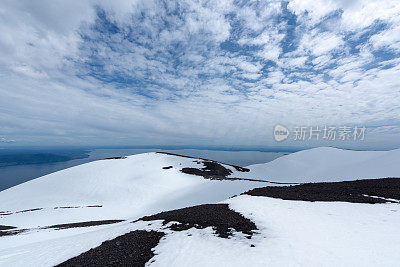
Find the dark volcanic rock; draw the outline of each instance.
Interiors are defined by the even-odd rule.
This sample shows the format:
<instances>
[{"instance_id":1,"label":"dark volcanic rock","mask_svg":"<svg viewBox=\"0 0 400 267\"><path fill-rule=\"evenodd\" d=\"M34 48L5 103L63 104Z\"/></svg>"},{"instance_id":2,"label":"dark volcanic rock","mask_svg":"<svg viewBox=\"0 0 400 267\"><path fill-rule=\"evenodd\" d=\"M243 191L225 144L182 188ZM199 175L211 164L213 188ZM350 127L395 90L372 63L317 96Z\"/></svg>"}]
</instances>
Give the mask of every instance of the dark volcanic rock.
<instances>
[{"instance_id":1,"label":"dark volcanic rock","mask_svg":"<svg viewBox=\"0 0 400 267\"><path fill-rule=\"evenodd\" d=\"M381 179L373 179L350 181L323 183L310 183L293 186L273 187L268 187L256 188L245 193L244 194L255 196L261 196L277 198L288 200L319 201L338 201L358 203L371 203L369 204L379 203L394 202L389 200L381 199L380 198L385 198L400 200L400 178L385 178ZM374 196L379 198L370 197L368 196Z\"/></svg>"},{"instance_id":2,"label":"dark volcanic rock","mask_svg":"<svg viewBox=\"0 0 400 267\"><path fill-rule=\"evenodd\" d=\"M181 157L193 159L198 164L202 164L204 167L199 168L187 167L181 169L180 171L184 173L194 175L201 176L207 179L220 180L245 180L258 181L260 180L253 179L231 178L226 177L234 172L224 166L229 166L235 168L235 170L242 172L249 172L250 170L246 168L234 165L227 164L207 159L191 157L172 153L164 152L157 152L157 153L176 156ZM163 169L168 169L173 167L168 165L167 167L163 167Z\"/></svg>"},{"instance_id":3,"label":"dark volcanic rock","mask_svg":"<svg viewBox=\"0 0 400 267\"><path fill-rule=\"evenodd\" d=\"M5 230L16 229L16 227L12 226L0 225L0 230Z\"/></svg>"},{"instance_id":4,"label":"dark volcanic rock","mask_svg":"<svg viewBox=\"0 0 400 267\"><path fill-rule=\"evenodd\" d=\"M44 208L36 208L32 209L29 209L15 212L18 213L22 213L36 211L42 210Z\"/></svg>"},{"instance_id":5,"label":"dark volcanic rock","mask_svg":"<svg viewBox=\"0 0 400 267\"><path fill-rule=\"evenodd\" d=\"M172 166L166 166L161 169L170 169L174 167Z\"/></svg>"},{"instance_id":6,"label":"dark volcanic rock","mask_svg":"<svg viewBox=\"0 0 400 267\"><path fill-rule=\"evenodd\" d=\"M54 209L67 209L80 208L80 206L63 206L59 207L55 207Z\"/></svg>"},{"instance_id":7,"label":"dark volcanic rock","mask_svg":"<svg viewBox=\"0 0 400 267\"><path fill-rule=\"evenodd\" d=\"M6 231L4 231L0 230L0 237L7 236L16 235L18 234L26 231L26 229L15 230L13 230L17 228L16 227L12 227L14 228L4 229L2 229Z\"/></svg>"},{"instance_id":8,"label":"dark volcanic rock","mask_svg":"<svg viewBox=\"0 0 400 267\"><path fill-rule=\"evenodd\" d=\"M181 157L194 159L198 160L197 163L203 163L205 167L211 170L216 167L217 169L222 170L222 168L223 168L228 171L231 172L230 170L223 167L221 162L219 162L212 160L202 158L198 158L194 157L181 155L167 152L157 152L155 153L170 155ZM234 168L238 171L243 172L249 172L250 170L246 168L234 165L223 163L224 165L233 167ZM207 166L208 162L216 164L218 164L213 166L210 163L208 167ZM190 169L192 168L187 168Z\"/></svg>"},{"instance_id":9,"label":"dark volcanic rock","mask_svg":"<svg viewBox=\"0 0 400 267\"><path fill-rule=\"evenodd\" d=\"M124 221L125 220L101 220L99 221L91 221L72 223L64 224L60 224L44 227L41 229L56 229L58 230L71 228L86 227L96 226L101 225L108 224L112 224Z\"/></svg>"},{"instance_id":10,"label":"dark volcanic rock","mask_svg":"<svg viewBox=\"0 0 400 267\"><path fill-rule=\"evenodd\" d=\"M112 224L124 221L125 220L101 220L99 221L89 221L73 223L64 224L60 224L43 227L34 228L30 229L16 229L16 227L8 226L4 226L0 225L0 236L15 235L19 234L23 232L34 230L51 229L60 230L72 228L87 227L97 226L99 225ZM9 227L8 230L4 228Z\"/></svg>"},{"instance_id":11,"label":"dark volcanic rock","mask_svg":"<svg viewBox=\"0 0 400 267\"><path fill-rule=\"evenodd\" d=\"M144 266L154 255L151 249L157 245L165 233L154 231L137 230L108 241L103 242L101 245L66 261L57 266ZM229 209L228 204L208 204L164 212L154 215L144 217L138 220L148 221L157 220L164 220L164 225L171 221L178 222L168 228L177 231L186 230L193 227L200 229L210 226L214 228L219 236L226 238L231 235L231 229L242 232L251 236L256 229L256 225L251 221L235 211Z\"/></svg>"},{"instance_id":12,"label":"dark volcanic rock","mask_svg":"<svg viewBox=\"0 0 400 267\"><path fill-rule=\"evenodd\" d=\"M205 204L207 205L202 205L169 211L150 216L146 216L140 219L144 221L160 220L164 220L164 224L171 222L179 222L172 225L169 229L176 231L182 231L194 227L200 229L212 226L218 235L225 238L231 235L231 229L242 232L251 236L254 230L257 230L256 225L251 221L240 214L230 209L229 208L228 204Z\"/></svg>"},{"instance_id":13,"label":"dark volcanic rock","mask_svg":"<svg viewBox=\"0 0 400 267\"><path fill-rule=\"evenodd\" d=\"M159 242L165 233L154 231L137 230L108 241L103 242L101 245L66 261L57 266L144 266L154 255L152 250ZM201 229L210 226L214 228L219 236L226 238L231 235L231 229L242 232L251 236L256 229L256 225L251 221L240 214L229 209L228 204L208 204L164 212L154 215L144 217L138 220L148 221L157 220L164 220L164 225L171 221L177 222L169 228L176 231L186 230L193 227Z\"/></svg>"},{"instance_id":14,"label":"dark volcanic rock","mask_svg":"<svg viewBox=\"0 0 400 267\"><path fill-rule=\"evenodd\" d=\"M150 260L154 255L151 249L156 246L164 235L164 233L153 231L136 230L108 241L103 242L100 246L92 249L76 257L70 259L57 266L134 266L144 266L146 262Z\"/></svg>"},{"instance_id":15,"label":"dark volcanic rock","mask_svg":"<svg viewBox=\"0 0 400 267\"><path fill-rule=\"evenodd\" d=\"M118 157L111 157L105 158L102 160L107 160L120 159L124 159L128 158L125 156L120 156Z\"/></svg>"},{"instance_id":16,"label":"dark volcanic rock","mask_svg":"<svg viewBox=\"0 0 400 267\"><path fill-rule=\"evenodd\" d=\"M215 162L207 161L201 162L204 166L204 168L183 168L182 167L181 172L194 175L203 176L204 178L213 179L225 179L228 175L232 174L232 171L226 168L220 164Z\"/></svg>"},{"instance_id":17,"label":"dark volcanic rock","mask_svg":"<svg viewBox=\"0 0 400 267\"><path fill-rule=\"evenodd\" d=\"M18 228L14 226L0 225L0 237L14 235L18 234L26 230L23 229L21 230L15 230Z\"/></svg>"}]
</instances>

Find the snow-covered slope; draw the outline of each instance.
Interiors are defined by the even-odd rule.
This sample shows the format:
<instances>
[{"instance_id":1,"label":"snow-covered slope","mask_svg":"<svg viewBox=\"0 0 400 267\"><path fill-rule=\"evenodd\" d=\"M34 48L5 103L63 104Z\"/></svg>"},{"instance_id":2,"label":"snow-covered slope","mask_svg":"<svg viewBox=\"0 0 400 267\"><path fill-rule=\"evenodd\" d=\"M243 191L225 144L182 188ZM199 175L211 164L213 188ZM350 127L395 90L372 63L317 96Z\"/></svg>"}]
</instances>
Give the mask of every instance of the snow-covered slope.
<instances>
[{"instance_id":1,"label":"snow-covered slope","mask_svg":"<svg viewBox=\"0 0 400 267\"><path fill-rule=\"evenodd\" d=\"M0 192L0 266L51 266L67 260L101 244L105 240L111 239L137 229L160 229L161 224L130 223L145 215L206 203L218 203L253 188L274 185L270 183L228 178L242 178L278 182L306 182L352 180L363 178L400 177L400 150L361 152L327 148L317 148L288 155L267 163L248 166L249 170L225 164L215 164L205 160L158 153L148 153L130 156L125 158L101 160L81 165L41 177ZM253 241L259 242L256 248L248 248L249 242L237 236L239 243L217 239L216 243L208 242L214 238L211 229L191 230L193 239L179 238L179 232L166 238L187 244L178 256L171 252L176 244L163 239L156 248L155 265L188 264L182 253L187 253L205 264L222 264L225 256L237 260L225 264L241 263L244 257L258 257L271 249L275 253L258 262L275 265L284 264L285 250L293 254L286 263L290 265L307 261L309 256L300 253L307 253L305 249L317 249L319 256L328 255L334 263L340 263L340 257L349 257L346 251L338 248L349 242L349 249L353 249L365 242L387 242L391 244L397 240L398 232L394 236L374 234L366 239L350 242L354 237L350 231L358 231L362 236L381 227L392 232L394 225L399 225L398 204L375 205L372 209L370 204L336 203L307 203L299 206L296 201L278 200L246 196L240 196L226 201L232 208L258 223L261 232ZM328 242L317 241L312 236L305 246L301 241L315 228L318 233L333 238L347 224L351 226L347 236L334 243L334 247L328 248ZM90 224L95 221L106 221L89 227L54 226L54 225L85 222ZM390 246L385 248L380 247L383 256L395 252ZM373 246L369 244L362 252L366 255L372 252ZM213 254L209 249L220 245L225 247ZM287 233L290 223L302 222ZM210 262L200 258L202 253L208 254ZM375 218L370 214L377 214L385 219ZM9 231L18 231L17 235L9 235ZM263 238L272 238L267 244ZM351 218L350 214L357 214L357 218ZM123 220L118 223L110 220ZM13 230L5 229L12 226ZM316 219L315 225L311 222Z\"/></svg>"},{"instance_id":2,"label":"snow-covered slope","mask_svg":"<svg viewBox=\"0 0 400 267\"><path fill-rule=\"evenodd\" d=\"M281 157L273 161L263 164L259 164L247 166L251 171L247 173L233 173L230 177L241 177L263 179L278 182L304 183L308 182L333 181L340 181L360 179L391 177L400 177L400 149L388 151L359 151L345 150L328 147L320 147L291 154Z\"/></svg>"},{"instance_id":3,"label":"snow-covered slope","mask_svg":"<svg viewBox=\"0 0 400 267\"><path fill-rule=\"evenodd\" d=\"M292 201L243 195L226 201L232 209L240 213L254 221L259 230L249 239L237 232L232 238L226 239L217 237L210 228L202 229L192 229L182 232L177 232L167 235L155 248L155 255L150 266L253 266L261 267L266 266L398 266L400 259L400 249L398 245L400 241L400 209L399 204L367 204L336 202L316 202Z\"/></svg>"},{"instance_id":4,"label":"snow-covered slope","mask_svg":"<svg viewBox=\"0 0 400 267\"><path fill-rule=\"evenodd\" d=\"M0 192L0 211L9 211L14 214L3 216L2 221L18 227L32 227L56 224L80 220L124 219L132 217L137 217L165 210L203 203L220 201L261 184L256 182L247 182L207 180L200 176L185 174L179 170L185 167L203 167L195 159L157 153L145 153L121 159L100 160L67 169L35 179ZM36 211L18 212L30 209L41 209ZM224 165L228 168L234 168Z\"/></svg>"},{"instance_id":5,"label":"snow-covered slope","mask_svg":"<svg viewBox=\"0 0 400 267\"><path fill-rule=\"evenodd\" d=\"M8 248L29 247L33 244L31 248L20 255L11 249L13 255L9 260L16 258L21 260L24 254L31 261L40 250L40 242L55 242L54 248L49 248L51 253L55 253L60 257L70 257L75 255L77 249L83 251L99 244L108 237L104 229L108 229L113 233L120 233L119 227L115 228L114 224L61 230L45 229L46 227L61 224L105 220L122 220L131 221L157 212L200 204L217 202L255 187L262 187L265 183L246 181L210 180L200 176L183 173L180 169L192 167L202 168L202 160L157 153L145 153L124 158L101 160L73 167L35 179L0 192L0 226L13 226L17 230L25 230L18 235L0 236L0 265L10 266L11 263L6 260L9 256ZM69 243L63 239L82 242L82 247L72 247L61 249L56 253L56 244ZM85 241L84 233L90 236L90 232L103 229L101 233L94 234L93 242ZM227 169L234 170L232 166L224 165Z\"/></svg>"}]
</instances>

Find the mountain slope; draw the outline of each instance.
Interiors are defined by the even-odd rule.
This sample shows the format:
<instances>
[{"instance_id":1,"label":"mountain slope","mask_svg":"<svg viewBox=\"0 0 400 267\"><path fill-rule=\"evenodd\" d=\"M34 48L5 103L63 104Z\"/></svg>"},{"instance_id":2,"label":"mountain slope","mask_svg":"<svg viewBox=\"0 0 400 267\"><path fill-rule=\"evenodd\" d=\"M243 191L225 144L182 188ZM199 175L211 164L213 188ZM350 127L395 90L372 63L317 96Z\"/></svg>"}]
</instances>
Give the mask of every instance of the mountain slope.
<instances>
[{"instance_id":1,"label":"mountain slope","mask_svg":"<svg viewBox=\"0 0 400 267\"><path fill-rule=\"evenodd\" d=\"M81 165L41 177L11 188L0 193L0 211L14 213L6 217L8 222L19 227L32 227L57 224L73 221L115 219L125 219L131 217L137 217L165 210L203 203L220 201L261 184L252 182L213 181L204 179L200 176L187 174L179 171L183 168L203 166L201 160L157 153L145 153L124 158L101 160ZM32 211L21 212L22 210L41 209ZM25 216L29 216L29 220L24 220ZM224 165L228 168L235 169L230 166ZM30 216L33 212L36 216Z\"/></svg>"},{"instance_id":2,"label":"mountain slope","mask_svg":"<svg viewBox=\"0 0 400 267\"><path fill-rule=\"evenodd\" d=\"M203 179L204 177L182 172L182 168L203 168L205 160L158 153L146 153L127 157L101 160L77 166L41 177L0 192L0 225L13 228L13 230L0 232L0 265L17 266L26 261L38 266L54 264L51 256L38 260L36 255L42 253L42 247L47 247L50 254L66 259L98 245L109 237L115 237L131 229L125 222L166 210L207 203L214 203L256 187L264 185L262 182L218 180ZM231 165L218 164L219 168L226 168L232 172L237 169ZM25 252L20 255L14 251L21 249ZM111 224L109 222L124 220L124 222Z\"/></svg>"},{"instance_id":3,"label":"mountain slope","mask_svg":"<svg viewBox=\"0 0 400 267\"><path fill-rule=\"evenodd\" d=\"M399 249L395 244L400 241L399 220L400 178L361 180L349 182L321 183L304 184L300 186L268 187L252 190L241 196L232 198L219 204L203 205L170 211L144 217L133 223L141 229L105 242L98 247L62 263L61 266L102 266L114 263L129 265L140 260L141 266L147 261L149 266L339 266L395 266L400 258ZM271 194L279 198L288 198L292 201L270 198ZM375 197L368 196L364 193L373 193ZM363 203L386 203L372 205ZM324 202L314 202L315 198ZM140 256L132 251L140 251ZM387 196L394 197L388 201Z\"/></svg>"},{"instance_id":4,"label":"mountain slope","mask_svg":"<svg viewBox=\"0 0 400 267\"><path fill-rule=\"evenodd\" d=\"M263 164L259 164L247 166L251 172L243 173L235 172L230 176L247 178L254 177L261 179L278 182L303 183L309 182L334 181L339 181L391 177L400 177L400 149L388 151L359 151L345 150L328 147L320 147L291 154L281 157L273 161Z\"/></svg>"},{"instance_id":5,"label":"mountain slope","mask_svg":"<svg viewBox=\"0 0 400 267\"><path fill-rule=\"evenodd\" d=\"M244 168L208 160L163 153L147 153L126 157L101 160L85 164L47 175L0 192L0 266L52 266L66 261L88 250L99 246L106 240L111 240L136 230L140 240L148 236L145 232L154 231L166 234L155 248L154 265L192 265L189 255L198 263L224 265L225 256L236 260L228 263L235 265L247 260L251 263L269 263L273 265L285 264L283 251L292 249L288 264L310 260L301 247L317 250L321 259L326 252L331 263L340 263L339 259L351 256L337 247L349 243L348 249L365 247L363 256L372 253L373 245L364 246L363 242L388 242L388 247L379 247L381 255L389 258L384 263L390 263L397 257L389 257L389 253L398 252L393 247L399 233L393 228L400 223L397 203L388 204L386 197L396 198L397 191L386 190L382 195L383 189L362 191L354 198L354 188L330 186L326 191L323 187L293 186L288 190L297 190L302 193L291 193L284 187L277 189L277 182L296 183L301 182L354 180L358 178L380 178L389 176L400 177L399 150L383 152L368 152L346 151L329 148L318 148L285 156L268 163L249 166ZM172 226L174 222L163 225L163 219L137 220L145 215L202 204L222 202L256 224L258 232L249 239L242 232L234 231L229 239L217 238L212 228L208 227L196 229L199 223ZM329 248L320 237L325 235L330 238L336 237L337 231L347 234ZM231 197L252 189L267 186L275 186L268 189L262 190L253 196ZM299 202L295 199L318 201L360 201L368 203L386 203L373 205L369 204L332 202ZM359 238L351 244L354 232L364 235L382 228L383 234L372 232L371 237ZM285 232L296 221L301 223L289 232L289 237ZM260 259L270 248L276 254ZM271 199L284 194L290 200ZM177 253L176 249L177 244L188 244ZM312 235L312 228L317 229L317 237ZM343 225L350 225L346 232ZM379 197L373 202L370 197ZM355 214L357 218L351 218L350 214ZM207 260L201 256L210 255ZM194 238L186 239L189 234ZM279 227L280 220L284 228Z\"/></svg>"}]
</instances>

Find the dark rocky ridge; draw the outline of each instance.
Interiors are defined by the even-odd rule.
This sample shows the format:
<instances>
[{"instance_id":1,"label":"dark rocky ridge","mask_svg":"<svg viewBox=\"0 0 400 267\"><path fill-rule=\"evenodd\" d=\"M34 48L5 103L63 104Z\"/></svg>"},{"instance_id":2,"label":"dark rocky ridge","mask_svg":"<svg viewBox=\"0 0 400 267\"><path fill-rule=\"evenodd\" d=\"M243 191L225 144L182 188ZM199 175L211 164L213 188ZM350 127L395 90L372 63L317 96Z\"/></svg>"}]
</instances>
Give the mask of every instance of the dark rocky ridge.
<instances>
[{"instance_id":1,"label":"dark rocky ridge","mask_svg":"<svg viewBox=\"0 0 400 267\"><path fill-rule=\"evenodd\" d=\"M209 160L210 159L199 158L188 156L181 155L167 152L157 152L155 153L170 155L181 157L195 159L200 161L198 161L199 163L210 162L215 163L219 165L224 168L221 164L223 164L227 166L230 166L234 168L238 171L243 172L249 172L250 170L246 168L234 165L222 163L217 161ZM226 170L231 171L229 170L225 168Z\"/></svg>"},{"instance_id":2,"label":"dark rocky ridge","mask_svg":"<svg viewBox=\"0 0 400 267\"><path fill-rule=\"evenodd\" d=\"M181 172L188 174L196 175L201 176L208 179L226 179L226 175L227 176L233 173L232 171L226 168L220 164L215 162L207 161L202 161L204 162L200 162L205 166L202 168L183 168L182 167Z\"/></svg>"},{"instance_id":3,"label":"dark rocky ridge","mask_svg":"<svg viewBox=\"0 0 400 267\"><path fill-rule=\"evenodd\" d=\"M373 204L378 203L395 202L397 201L386 200L381 198L400 200L400 178L384 178L380 179L371 179L351 181L319 183L310 183L292 186L284 186L280 187L276 186L271 186L253 189L243 194L255 196L261 196L279 198L286 200L319 201L338 201L358 203L368 203Z\"/></svg>"},{"instance_id":4,"label":"dark rocky ridge","mask_svg":"<svg viewBox=\"0 0 400 267\"><path fill-rule=\"evenodd\" d=\"M217 180L245 181L263 182L267 183L280 184L299 184L297 183L286 183L274 182L266 180L255 179L251 178L244 178L226 177L234 172L224 166L230 166L241 172L249 172L250 170L246 168L234 165L227 164L216 161L201 158L197 158L188 156L181 155L165 152L155 152L157 153L170 155L182 157L187 158L194 159L194 163L195 162L202 165L205 166L201 168L185 167L180 170L180 171L187 174L201 176L206 179ZM173 168L173 166L166 166L161 169L169 169Z\"/></svg>"}]
</instances>

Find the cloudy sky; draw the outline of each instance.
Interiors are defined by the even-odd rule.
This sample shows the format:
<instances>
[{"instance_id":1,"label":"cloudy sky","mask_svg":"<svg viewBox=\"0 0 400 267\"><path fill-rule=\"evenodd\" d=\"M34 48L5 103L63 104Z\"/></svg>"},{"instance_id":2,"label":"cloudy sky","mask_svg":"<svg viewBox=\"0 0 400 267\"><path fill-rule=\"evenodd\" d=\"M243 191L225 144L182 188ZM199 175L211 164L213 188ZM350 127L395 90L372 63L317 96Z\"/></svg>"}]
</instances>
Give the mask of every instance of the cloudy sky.
<instances>
[{"instance_id":1,"label":"cloudy sky","mask_svg":"<svg viewBox=\"0 0 400 267\"><path fill-rule=\"evenodd\" d=\"M309 145L314 143L289 140L278 144L273 140L272 129L277 123L287 127L308 126L341 125L368 127L365 142L341 142L351 146L400 147L400 0L347 0L239 1L222 0L210 1L183 0L179 1L137 0L133 1L31 0L2 0L0 6L0 142L9 145L144 145L148 144L185 145Z\"/></svg>"}]
</instances>

